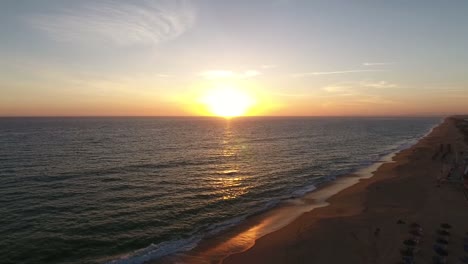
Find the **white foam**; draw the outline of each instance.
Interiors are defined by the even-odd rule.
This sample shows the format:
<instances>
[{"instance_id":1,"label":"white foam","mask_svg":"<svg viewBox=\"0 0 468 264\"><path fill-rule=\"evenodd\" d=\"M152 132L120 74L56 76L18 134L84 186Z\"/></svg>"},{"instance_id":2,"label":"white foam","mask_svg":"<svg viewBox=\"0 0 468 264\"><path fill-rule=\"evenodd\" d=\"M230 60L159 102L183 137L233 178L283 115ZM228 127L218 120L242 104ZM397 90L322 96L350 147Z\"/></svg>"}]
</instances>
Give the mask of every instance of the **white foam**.
<instances>
[{"instance_id":1,"label":"white foam","mask_svg":"<svg viewBox=\"0 0 468 264\"><path fill-rule=\"evenodd\" d=\"M118 259L107 262L109 264L140 264L172 254L191 250L204 238L208 236L212 236L226 229L237 225L249 217L255 215L273 208L286 199L304 197L305 195L315 191L321 184L335 180L340 175L344 175L353 172L360 174L362 178L371 177L373 173L382 163L390 161L395 154L401 151L409 148L428 135L445 120L441 118L441 121L430 128L427 133L419 137L415 137L398 143L390 147L375 160L370 160L363 162L358 166L346 172L332 174L326 177L321 177L316 179L315 184L308 185L300 189L293 191L290 197L284 197L284 199L269 200L264 206L257 210L248 214L230 219L223 222L211 225L206 231L204 236L195 236L185 239L167 241L157 244L152 244L145 248L136 251ZM298 211L297 216L292 217L287 221L285 221L281 224L277 224L276 228L266 228L270 230L264 232L268 233L274 231L304 212L312 210L312 208L322 207L327 205L325 197L321 203L318 203L311 207L304 207L302 211ZM347 183L345 186L356 184ZM360 180L356 179L356 182Z\"/></svg>"},{"instance_id":2,"label":"white foam","mask_svg":"<svg viewBox=\"0 0 468 264\"><path fill-rule=\"evenodd\" d=\"M268 202L262 207L260 209L245 215L237 217L218 223L213 224L207 228L203 235L195 236L185 239L167 241L157 244L152 244L145 248L136 251L114 260L106 262L108 264L142 264L168 255L188 251L194 248L204 238L212 236L221 232L242 222L247 218L251 216L268 210L278 205L282 200L273 200Z\"/></svg>"},{"instance_id":3,"label":"white foam","mask_svg":"<svg viewBox=\"0 0 468 264\"><path fill-rule=\"evenodd\" d=\"M144 249L141 249L121 258L107 262L107 264L142 264L149 261L171 254L183 251L187 251L194 248L198 243L202 239L197 237L191 237L191 238L169 241L163 242L156 245L152 244Z\"/></svg>"},{"instance_id":4,"label":"white foam","mask_svg":"<svg viewBox=\"0 0 468 264\"><path fill-rule=\"evenodd\" d=\"M295 197L293 198L304 196L304 195L317 189L318 188L314 185L310 185L295 191L292 193L292 197Z\"/></svg>"}]
</instances>

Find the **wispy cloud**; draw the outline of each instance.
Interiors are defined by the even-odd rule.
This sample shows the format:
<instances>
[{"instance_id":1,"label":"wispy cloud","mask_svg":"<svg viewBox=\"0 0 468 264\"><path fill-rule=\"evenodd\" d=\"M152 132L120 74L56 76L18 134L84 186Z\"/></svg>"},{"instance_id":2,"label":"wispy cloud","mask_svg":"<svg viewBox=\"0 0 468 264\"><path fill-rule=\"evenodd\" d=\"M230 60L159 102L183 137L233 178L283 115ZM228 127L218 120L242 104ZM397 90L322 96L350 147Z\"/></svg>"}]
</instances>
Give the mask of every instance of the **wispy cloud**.
<instances>
[{"instance_id":1,"label":"wispy cloud","mask_svg":"<svg viewBox=\"0 0 468 264\"><path fill-rule=\"evenodd\" d=\"M329 98L329 103L351 106L360 106L372 104L394 104L395 102L386 97L380 92L374 89L369 90L369 88L376 88L376 86L380 86L397 87L396 85L390 84L386 82L373 82L363 81L361 82L352 82L340 83L323 87L322 90L326 92L326 93L322 95L325 98Z\"/></svg>"},{"instance_id":2,"label":"wispy cloud","mask_svg":"<svg viewBox=\"0 0 468 264\"><path fill-rule=\"evenodd\" d=\"M295 93L277 92L273 92L272 95L275 95L283 97L297 97L301 98L315 96L313 93Z\"/></svg>"},{"instance_id":3,"label":"wispy cloud","mask_svg":"<svg viewBox=\"0 0 468 264\"><path fill-rule=\"evenodd\" d=\"M233 71L223 70L209 70L207 71L201 72L199 75L207 79L211 79L226 78L230 78L235 76L235 74Z\"/></svg>"},{"instance_id":4,"label":"wispy cloud","mask_svg":"<svg viewBox=\"0 0 468 264\"><path fill-rule=\"evenodd\" d=\"M183 0L161 1L153 1L145 0L138 5L131 1L120 2L118 1L104 1L92 3L88 5L83 5L77 9L63 9L56 13L35 15L29 19L31 25L51 35L55 40L82 43L112 43L117 45L126 46L138 44L152 45L178 37L194 25L196 18L196 11L190 2Z\"/></svg>"},{"instance_id":5,"label":"wispy cloud","mask_svg":"<svg viewBox=\"0 0 468 264\"><path fill-rule=\"evenodd\" d=\"M322 89L328 93L332 93L335 96L353 96L357 93L356 92L353 86L349 84L338 84L334 85L331 85L323 87Z\"/></svg>"},{"instance_id":6,"label":"wispy cloud","mask_svg":"<svg viewBox=\"0 0 468 264\"><path fill-rule=\"evenodd\" d=\"M248 70L244 72L239 76L246 78L254 77L259 75L262 73L256 70Z\"/></svg>"},{"instance_id":7,"label":"wispy cloud","mask_svg":"<svg viewBox=\"0 0 468 264\"><path fill-rule=\"evenodd\" d=\"M396 63L390 62L365 62L361 65L366 66L378 66L391 65Z\"/></svg>"},{"instance_id":8,"label":"wispy cloud","mask_svg":"<svg viewBox=\"0 0 468 264\"><path fill-rule=\"evenodd\" d=\"M394 88L398 87L398 85L384 81L364 81L358 84L362 85L360 86L371 88L383 89L390 88Z\"/></svg>"},{"instance_id":9,"label":"wispy cloud","mask_svg":"<svg viewBox=\"0 0 468 264\"><path fill-rule=\"evenodd\" d=\"M262 73L256 70L248 70L241 72L237 72L226 70L209 70L207 71L201 72L199 75L207 79L212 79L233 78L250 78L255 77L261 74Z\"/></svg>"},{"instance_id":10,"label":"wispy cloud","mask_svg":"<svg viewBox=\"0 0 468 264\"><path fill-rule=\"evenodd\" d=\"M275 64L265 64L260 66L262 67L260 68L265 69L269 69L276 68L279 66Z\"/></svg>"},{"instance_id":11,"label":"wispy cloud","mask_svg":"<svg viewBox=\"0 0 468 264\"><path fill-rule=\"evenodd\" d=\"M329 85L321 88L326 92L335 96L354 96L358 95L363 96L363 95L367 96L370 94L381 93L374 89L385 89L396 88L400 87L396 84L385 81L361 81L357 82L345 82Z\"/></svg>"},{"instance_id":12,"label":"wispy cloud","mask_svg":"<svg viewBox=\"0 0 468 264\"><path fill-rule=\"evenodd\" d=\"M395 88L400 87L396 84L385 81L372 81L364 80L366 81L348 82L343 82L336 84L324 87L323 90L330 92L339 92L352 89L369 88L383 89L388 88Z\"/></svg>"},{"instance_id":13,"label":"wispy cloud","mask_svg":"<svg viewBox=\"0 0 468 264\"><path fill-rule=\"evenodd\" d=\"M316 72L314 72L296 73L291 76L296 77L302 77L311 76L324 75L343 74L359 73L368 72L381 72L385 70L373 70L367 69L369 70L353 70L335 71Z\"/></svg>"},{"instance_id":14,"label":"wispy cloud","mask_svg":"<svg viewBox=\"0 0 468 264\"><path fill-rule=\"evenodd\" d=\"M163 74L159 73L161 74L156 74L156 77L163 78L170 78L175 76L167 74Z\"/></svg>"}]
</instances>

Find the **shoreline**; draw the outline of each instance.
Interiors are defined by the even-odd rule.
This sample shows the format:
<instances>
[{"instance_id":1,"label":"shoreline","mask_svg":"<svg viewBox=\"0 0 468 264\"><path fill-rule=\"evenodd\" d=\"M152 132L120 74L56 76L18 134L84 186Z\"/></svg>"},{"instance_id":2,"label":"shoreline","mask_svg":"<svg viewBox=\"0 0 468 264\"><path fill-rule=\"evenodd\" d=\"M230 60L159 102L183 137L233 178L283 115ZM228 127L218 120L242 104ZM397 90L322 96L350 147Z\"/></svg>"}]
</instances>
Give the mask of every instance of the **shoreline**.
<instances>
[{"instance_id":1,"label":"shoreline","mask_svg":"<svg viewBox=\"0 0 468 264\"><path fill-rule=\"evenodd\" d=\"M433 154L438 150L439 144L450 144L458 151L467 151L463 136L457 128L452 117L447 119L412 146L397 153L393 158L393 162L382 164L371 178L364 179L334 195L327 200L331 205L307 212L283 228L257 239L252 247L245 251L231 255L225 258L221 263L301 263L306 261L313 263L396 263L399 258L399 251L402 246L401 242L408 236L406 226L395 224L401 220L406 223L416 222L429 231L428 240L435 239L434 233L440 223L445 222L451 223L457 236L462 236L468 229L468 223L462 219L468 219L468 204L465 199L463 190L456 185L448 184L437 186L435 181L440 175L440 168L444 161L433 160ZM418 256L423 264L431 261L431 243L425 243L421 248L422 256ZM450 249L454 255L462 256L463 246Z\"/></svg>"},{"instance_id":2,"label":"shoreline","mask_svg":"<svg viewBox=\"0 0 468 264\"><path fill-rule=\"evenodd\" d=\"M396 150L388 154L383 155L380 159L366 166L360 168L350 173L338 177L334 180L318 186L316 190L311 191L300 197L295 197L289 200L284 201L276 207L267 210L248 218L243 222L220 233L202 240L193 248L187 251L169 255L149 263L222 263L227 258L230 262L231 256L242 255L243 253L252 249L258 241L293 224L297 220L305 215L323 208L327 208L340 193L345 192L357 185L361 185L365 181L372 181L376 173L383 165L396 163L395 157L404 152L409 150L433 133L433 131L443 125L447 120L447 118L442 120L427 131L428 132L413 142L403 144Z\"/></svg>"}]
</instances>

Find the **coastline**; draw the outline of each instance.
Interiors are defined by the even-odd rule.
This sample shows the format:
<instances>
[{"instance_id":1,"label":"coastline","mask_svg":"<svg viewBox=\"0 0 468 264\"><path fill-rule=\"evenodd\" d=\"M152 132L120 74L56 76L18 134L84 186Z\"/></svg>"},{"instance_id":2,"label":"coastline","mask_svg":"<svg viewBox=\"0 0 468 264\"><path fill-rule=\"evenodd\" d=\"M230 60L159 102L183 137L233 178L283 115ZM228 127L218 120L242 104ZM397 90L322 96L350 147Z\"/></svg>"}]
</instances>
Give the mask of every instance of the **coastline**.
<instances>
[{"instance_id":1,"label":"coastline","mask_svg":"<svg viewBox=\"0 0 468 264\"><path fill-rule=\"evenodd\" d=\"M254 257L250 255L256 255L260 249L269 247L270 242L264 242L276 237L278 233L302 234L305 227L304 222L307 221L311 225L324 219L356 215L366 209L362 206L335 206L337 200L353 198L358 205L363 202L362 198L353 197L348 194L364 192L369 185L390 178L381 175L382 171L386 171L396 167L419 145L429 137L433 137L434 131L446 126L447 118L445 120L431 128L427 133L412 144L408 144L382 158L369 166L362 168L351 174L340 176L335 180L319 186L317 190L308 193L301 197L289 200L274 208L251 217L240 224L222 233L199 242L196 247L188 251L167 256L152 263L220 263L284 263L280 261L275 262L275 258ZM281 240L288 239L282 235ZM331 213L337 209L339 213ZM265 255L263 252L258 254Z\"/></svg>"},{"instance_id":2,"label":"coastline","mask_svg":"<svg viewBox=\"0 0 468 264\"><path fill-rule=\"evenodd\" d=\"M450 247L449 261L453 261L463 255L462 236L468 229L468 223L463 219L468 219L468 203L460 186L448 183L437 186L436 182L441 173L442 160L432 158L441 144L449 144L458 151L467 151L463 136L456 127L452 118L448 118L413 146L396 154L391 163L385 163L374 173L374 177L361 180L356 184L334 195L326 201L331 205L307 212L283 228L257 239L254 246L243 252L231 255L224 259L222 263L301 263L305 261L312 263L396 263L400 256L399 252L402 247L402 241L408 237L407 223L415 222L421 225L425 231L425 243L421 244L420 252L417 257L422 263L429 263L433 257L432 244L436 237L435 233L441 223L450 223L453 227L454 246ZM396 224L400 220L406 224ZM376 236L376 229L380 233Z\"/></svg>"}]
</instances>

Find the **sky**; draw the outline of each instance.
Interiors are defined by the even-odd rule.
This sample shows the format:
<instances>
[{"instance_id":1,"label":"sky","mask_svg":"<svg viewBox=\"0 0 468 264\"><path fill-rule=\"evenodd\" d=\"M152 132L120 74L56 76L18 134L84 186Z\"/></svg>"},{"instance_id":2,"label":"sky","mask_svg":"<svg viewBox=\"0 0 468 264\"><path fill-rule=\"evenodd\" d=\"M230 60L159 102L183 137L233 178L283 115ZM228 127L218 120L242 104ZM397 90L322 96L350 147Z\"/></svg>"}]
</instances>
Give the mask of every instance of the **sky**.
<instances>
[{"instance_id":1,"label":"sky","mask_svg":"<svg viewBox=\"0 0 468 264\"><path fill-rule=\"evenodd\" d=\"M238 96L229 96L232 102L221 101L221 105L246 105L246 115L288 116L413 115L443 115L468 113L468 1L402 0L375 1L261 0L182 0L143 0L127 1L105 0L0 0L0 116L184 116L213 114L203 97L212 99L217 90L231 89L249 97L249 102Z\"/></svg>"}]
</instances>

